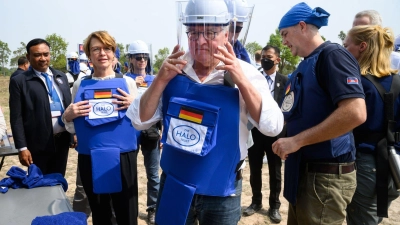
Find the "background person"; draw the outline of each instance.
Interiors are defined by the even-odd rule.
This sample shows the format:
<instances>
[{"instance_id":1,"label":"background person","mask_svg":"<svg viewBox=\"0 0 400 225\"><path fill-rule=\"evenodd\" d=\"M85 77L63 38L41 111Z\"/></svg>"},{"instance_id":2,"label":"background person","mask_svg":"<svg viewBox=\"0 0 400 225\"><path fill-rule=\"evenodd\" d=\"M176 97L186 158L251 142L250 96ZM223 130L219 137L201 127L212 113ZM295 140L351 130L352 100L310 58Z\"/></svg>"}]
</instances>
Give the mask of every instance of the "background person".
<instances>
[{"instance_id":1,"label":"background person","mask_svg":"<svg viewBox=\"0 0 400 225\"><path fill-rule=\"evenodd\" d=\"M146 171L147 181L147 204L148 220L150 224L155 224L155 211L159 188L160 149L159 144L160 138L161 122L159 122L149 127L151 128L142 131L140 137L140 141L139 141L144 159L144 164ZM147 44L139 39L129 45L128 50L128 57L133 69L133 73L129 72L125 75L130 77L136 81L139 96L141 96L151 85L155 77L154 75L146 74L146 69L149 59L149 52Z\"/></svg>"},{"instance_id":2,"label":"background person","mask_svg":"<svg viewBox=\"0 0 400 225\"><path fill-rule=\"evenodd\" d=\"M375 10L365 10L356 14L354 19L353 22L353 28L354 26L365 25L377 25L382 26L382 19L379 13ZM400 70L400 53L396 52L394 48L390 56L391 65L392 69L396 70Z\"/></svg>"},{"instance_id":3,"label":"background person","mask_svg":"<svg viewBox=\"0 0 400 225\"><path fill-rule=\"evenodd\" d=\"M69 105L63 118L69 131L77 134L78 165L82 183L89 201L94 225L101 224L111 224L112 213L110 203L111 199L118 225L137 224L138 208L137 159L137 153L136 132L125 115L126 110L137 94L137 89L134 80L121 74L116 74L113 69L112 64L115 57L116 41L105 31L95 31L88 36L84 44L84 51L93 64L94 72L91 77L83 80L77 80L74 84L72 94L75 102ZM98 108L93 107L98 113L90 113L94 104L102 106Z\"/></svg>"},{"instance_id":4,"label":"background person","mask_svg":"<svg viewBox=\"0 0 400 225\"><path fill-rule=\"evenodd\" d=\"M250 58L245 48L242 43L238 39L240 34L244 26L244 22L248 22L250 15L251 17L250 10L248 6L247 0L225 0L228 7L229 12L234 16L231 21L229 29L229 33L228 40L232 44L236 57L246 62L251 64ZM248 30L244 31L248 33Z\"/></svg>"},{"instance_id":5,"label":"background person","mask_svg":"<svg viewBox=\"0 0 400 225\"><path fill-rule=\"evenodd\" d=\"M20 76L16 76L10 80L9 89L10 122L15 146L19 152L19 159L22 165L29 166L34 163L44 174L55 173L61 173L64 177L67 163L70 140L70 135L65 129L64 124L61 120L64 110L71 100L71 96L66 75L63 73L50 67L50 44L43 39L38 38L30 41L26 47L28 59L32 68L24 73Z\"/></svg>"},{"instance_id":6,"label":"background person","mask_svg":"<svg viewBox=\"0 0 400 225\"><path fill-rule=\"evenodd\" d=\"M359 63L362 77L361 81L364 90L368 116L365 123L355 128L353 132L357 151L356 155L357 173L357 188L351 202L346 209L347 213L347 224L351 225L362 224L378 224L382 221L383 217L388 217L387 211L392 201L398 197L399 193L394 183L388 166L389 164L388 159L381 155L387 152L387 145L391 144L386 140L387 124L385 109L386 106L377 88L383 87L384 93L389 92L395 92L400 89L400 79L396 76L391 76L399 72L390 68L390 53L393 47L394 39L393 31L389 28L383 28L378 25L373 26L355 26L348 33L344 43L345 48L356 58ZM399 113L400 99L397 95L393 102L389 104L394 105L395 125L393 132L400 130L400 122ZM396 150L398 150L398 143L395 143Z\"/></svg>"},{"instance_id":7,"label":"background person","mask_svg":"<svg viewBox=\"0 0 400 225\"><path fill-rule=\"evenodd\" d=\"M71 52L67 54L67 71L66 75L68 79L68 82L71 88L72 88L73 84L77 79L81 79L86 76L85 70L84 69L86 68L81 68L81 65L78 59L78 54L75 52Z\"/></svg>"},{"instance_id":8,"label":"background person","mask_svg":"<svg viewBox=\"0 0 400 225\"><path fill-rule=\"evenodd\" d=\"M19 74L25 72L23 71L27 71L29 68L30 64L28 60L25 56L22 56L18 58L18 67L16 71L11 74L10 79Z\"/></svg>"},{"instance_id":9,"label":"background person","mask_svg":"<svg viewBox=\"0 0 400 225\"><path fill-rule=\"evenodd\" d=\"M281 171L282 161L272 150L272 144L280 137L284 137L286 131L285 127L283 130L278 136L274 137L264 136L257 128L253 128L251 131L254 142L253 146L249 148L248 155L250 170L250 183L253 195L251 205L244 210L243 214L249 216L253 214L262 208L262 194L261 190L262 184L262 170L264 153L266 156L268 161L269 179L269 204L268 217L274 222L279 223L282 219L279 210L281 203L279 199L281 188ZM285 86L288 79L287 77L277 72L277 67L280 61L280 51L278 47L267 45L262 49L261 56L261 62L263 70L263 75L266 78L270 92L276 102L280 104L285 94Z\"/></svg>"},{"instance_id":10,"label":"background person","mask_svg":"<svg viewBox=\"0 0 400 225\"><path fill-rule=\"evenodd\" d=\"M274 153L285 159L284 196L289 202L288 224L342 224L346 216L346 207L350 202L356 188L355 152L352 130L365 121L366 115L364 95L360 80L359 70L357 62L351 54L341 46L328 41L324 41L319 33L319 28L327 25L330 14L320 7L312 9L305 3L299 3L289 10L282 18L278 28L284 44L290 48L292 54L305 58L293 73L287 86L281 108L285 118L287 130L287 138L279 138L272 146Z\"/></svg>"}]
</instances>

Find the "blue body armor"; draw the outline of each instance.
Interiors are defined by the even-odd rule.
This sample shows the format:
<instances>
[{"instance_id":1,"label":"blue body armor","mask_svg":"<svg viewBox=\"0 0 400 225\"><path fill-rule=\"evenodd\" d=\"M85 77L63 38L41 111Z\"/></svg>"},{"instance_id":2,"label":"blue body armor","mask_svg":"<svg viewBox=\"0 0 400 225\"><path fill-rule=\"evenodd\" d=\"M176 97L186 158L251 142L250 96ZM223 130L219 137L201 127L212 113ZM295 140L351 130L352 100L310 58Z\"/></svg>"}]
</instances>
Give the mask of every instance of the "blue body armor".
<instances>
[{"instance_id":1,"label":"blue body armor","mask_svg":"<svg viewBox=\"0 0 400 225\"><path fill-rule=\"evenodd\" d=\"M286 88L285 97L282 103L281 108L286 122L287 130L287 136L292 137L303 131L315 126L327 118L336 108L330 97L319 84L316 75L315 70L318 57L324 48L319 49L321 50L313 53L304 60L293 73ZM351 151L355 151L353 134L349 132L335 138L327 141L305 146L296 152L288 155L285 165L285 183L284 196L290 203L295 204L299 178L299 173L300 163L310 161L317 159L331 159Z\"/></svg>"},{"instance_id":2,"label":"blue body armor","mask_svg":"<svg viewBox=\"0 0 400 225\"><path fill-rule=\"evenodd\" d=\"M156 217L156 222L161 225L166 224L172 224L177 225L185 223L192 199L194 194L213 196L229 196L235 192L236 168L240 159L239 136L239 94L237 89L225 86L201 84L194 82L185 76L179 75L170 81L163 94L163 123L164 127L162 141L164 145L161 161L161 167L167 176Z\"/></svg>"},{"instance_id":3,"label":"blue body armor","mask_svg":"<svg viewBox=\"0 0 400 225\"><path fill-rule=\"evenodd\" d=\"M89 119L89 116L83 117L78 117L74 119L74 124L78 141L78 145L77 150L79 154L91 155L92 161L93 184L95 193L111 193L121 191L120 153L133 151L137 149L136 132L132 125L130 120L125 116L126 110L119 110L116 116L103 118ZM74 103L85 100L93 100L106 94L110 100L112 94L120 94L116 88L120 88L129 94L125 79L121 78L106 80L98 80L88 79L82 80L74 101ZM94 114L104 116L114 112L114 105L107 102L102 102L103 98L99 98L99 102L93 104L92 111Z\"/></svg>"}]
</instances>

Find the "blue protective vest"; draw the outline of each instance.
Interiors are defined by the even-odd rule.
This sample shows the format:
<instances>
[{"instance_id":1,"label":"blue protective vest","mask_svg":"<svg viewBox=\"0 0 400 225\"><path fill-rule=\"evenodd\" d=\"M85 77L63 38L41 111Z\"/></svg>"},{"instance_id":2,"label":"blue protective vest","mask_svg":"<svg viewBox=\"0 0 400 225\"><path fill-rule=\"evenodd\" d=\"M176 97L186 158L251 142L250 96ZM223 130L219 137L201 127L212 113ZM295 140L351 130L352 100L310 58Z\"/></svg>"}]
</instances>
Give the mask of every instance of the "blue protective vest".
<instances>
[{"instance_id":1,"label":"blue protective vest","mask_svg":"<svg viewBox=\"0 0 400 225\"><path fill-rule=\"evenodd\" d=\"M287 129L287 136L292 137L305 130L315 126L327 118L336 108L330 97L319 84L316 75L315 69L319 54L330 44L326 44L324 48L314 52L303 61L293 73L286 87L285 96L281 105L281 109L285 118ZM355 151L354 145L354 141L352 133L348 132L336 138L327 141L305 146L296 152L289 155L285 163L285 184L284 195L287 200L295 205L298 185L300 163L318 159L331 159L351 151Z\"/></svg>"},{"instance_id":2,"label":"blue protective vest","mask_svg":"<svg viewBox=\"0 0 400 225\"><path fill-rule=\"evenodd\" d=\"M91 155L92 161L93 184L95 193L111 193L121 191L121 177L119 159L120 161L120 153L137 150L136 131L133 127L129 118L125 116L127 110L120 110L116 117L89 119L89 116L83 117L78 117L74 119L74 124L79 144L77 150L79 154ZM84 100L91 100L96 98L99 90L107 92L109 91L113 94L120 94L116 88L120 88L129 94L128 88L124 78L117 78L108 80L98 80L88 79L82 80L74 101L75 103ZM93 105L92 111L98 114L104 115L112 112L114 108L113 104L101 102Z\"/></svg>"},{"instance_id":3,"label":"blue protective vest","mask_svg":"<svg viewBox=\"0 0 400 225\"><path fill-rule=\"evenodd\" d=\"M213 196L229 196L235 192L235 186L237 165L240 160L239 135L239 94L237 89L220 85L199 84L182 75L177 75L167 86L163 94L163 122L164 128L162 142L164 143L161 164L163 171L167 176L156 217L156 222L161 225L166 224L172 224L177 225L185 223L192 199L194 194Z\"/></svg>"},{"instance_id":4,"label":"blue protective vest","mask_svg":"<svg viewBox=\"0 0 400 225\"><path fill-rule=\"evenodd\" d=\"M142 87L148 88L152 83L155 78L155 76L153 75L147 74L145 77L143 86L139 86ZM135 80L137 76L141 76L140 75L132 73L126 73L125 75L130 77Z\"/></svg>"}]
</instances>

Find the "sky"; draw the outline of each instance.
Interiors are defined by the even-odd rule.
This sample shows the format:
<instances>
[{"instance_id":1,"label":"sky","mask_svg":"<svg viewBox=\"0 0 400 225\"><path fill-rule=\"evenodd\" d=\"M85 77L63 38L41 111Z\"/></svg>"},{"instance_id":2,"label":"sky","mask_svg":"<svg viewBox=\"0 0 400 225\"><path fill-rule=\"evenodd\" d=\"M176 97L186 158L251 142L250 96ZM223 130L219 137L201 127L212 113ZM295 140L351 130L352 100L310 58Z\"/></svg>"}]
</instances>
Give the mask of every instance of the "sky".
<instances>
[{"instance_id":1,"label":"sky","mask_svg":"<svg viewBox=\"0 0 400 225\"><path fill-rule=\"evenodd\" d=\"M35 38L41 38L54 33L64 38L69 43L67 51L77 51L77 45L83 41L91 32L99 30L106 30L115 38L118 43L128 44L136 40L142 40L150 45L154 56L160 48L168 47L171 51L177 43L177 25L176 0L78 0L0 0L0 40L7 43L12 52L19 47L21 41L26 43ZM400 35L400 0L335 0L331 1L321 0L310 0L305 1L311 8L320 7L331 14L328 26L320 28L320 33L329 41L341 43L338 35L342 30L346 33L351 27L354 16L357 12L368 9L375 9L381 14L383 25L393 29L395 36ZM256 41L263 46L268 42L270 36L278 26L281 18L291 7L301 1L295 0L283 0L279 1L263 0L248 0L249 5L255 5L253 14L246 42ZM183 46L186 50L188 46Z\"/></svg>"}]
</instances>

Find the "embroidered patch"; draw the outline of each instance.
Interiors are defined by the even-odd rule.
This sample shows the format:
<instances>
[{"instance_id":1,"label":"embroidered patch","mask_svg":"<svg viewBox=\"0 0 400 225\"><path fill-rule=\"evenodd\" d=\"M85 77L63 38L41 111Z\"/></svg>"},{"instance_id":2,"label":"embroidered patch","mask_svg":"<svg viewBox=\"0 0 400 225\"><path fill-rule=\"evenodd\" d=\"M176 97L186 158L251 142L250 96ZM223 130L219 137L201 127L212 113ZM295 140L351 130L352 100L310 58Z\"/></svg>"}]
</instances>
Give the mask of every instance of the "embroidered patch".
<instances>
[{"instance_id":1,"label":"embroidered patch","mask_svg":"<svg viewBox=\"0 0 400 225\"><path fill-rule=\"evenodd\" d=\"M354 77L348 77L347 80L347 84L358 84L359 83L358 78Z\"/></svg>"},{"instance_id":2,"label":"embroidered patch","mask_svg":"<svg viewBox=\"0 0 400 225\"><path fill-rule=\"evenodd\" d=\"M286 95L284 99L281 107L281 111L284 112L288 112L292 109L294 102L294 92L292 91L287 95Z\"/></svg>"}]
</instances>

